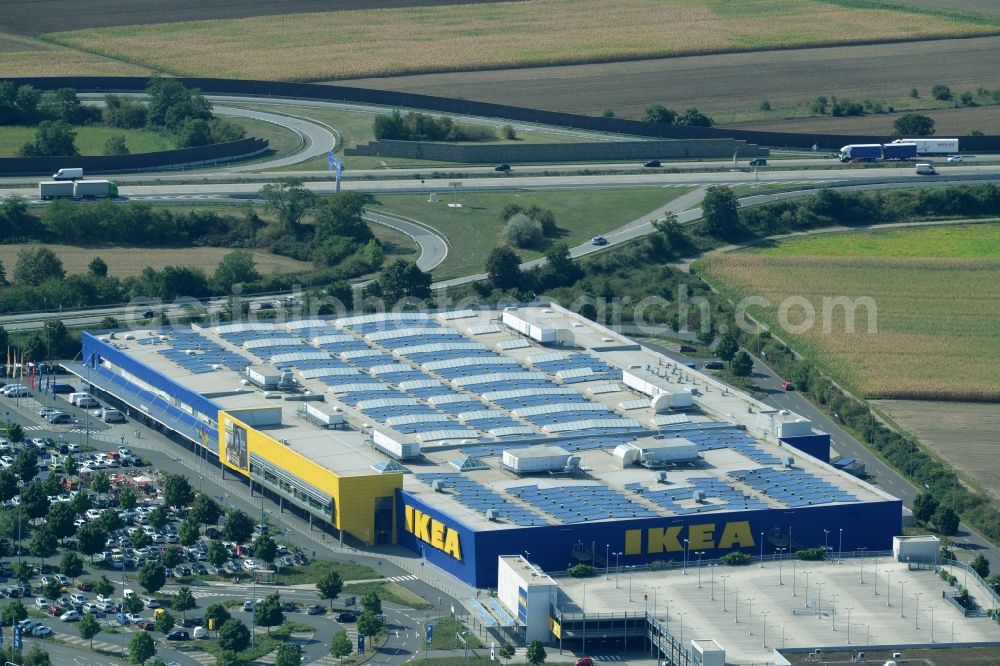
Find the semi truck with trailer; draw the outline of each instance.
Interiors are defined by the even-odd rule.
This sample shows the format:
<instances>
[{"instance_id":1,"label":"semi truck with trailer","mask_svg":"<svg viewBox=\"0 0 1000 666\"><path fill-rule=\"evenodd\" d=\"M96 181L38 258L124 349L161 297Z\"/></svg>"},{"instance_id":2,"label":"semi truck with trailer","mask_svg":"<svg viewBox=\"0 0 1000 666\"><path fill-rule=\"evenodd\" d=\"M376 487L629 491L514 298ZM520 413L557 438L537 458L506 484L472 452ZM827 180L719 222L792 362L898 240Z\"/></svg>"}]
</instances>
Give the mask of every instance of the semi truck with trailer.
<instances>
[{"instance_id":1,"label":"semi truck with trailer","mask_svg":"<svg viewBox=\"0 0 1000 666\"><path fill-rule=\"evenodd\" d=\"M905 160L918 156L917 145L913 143L891 143L889 144L851 144L842 147L840 153L840 162L863 161L871 162L879 160Z\"/></svg>"},{"instance_id":2,"label":"semi truck with trailer","mask_svg":"<svg viewBox=\"0 0 1000 666\"><path fill-rule=\"evenodd\" d=\"M117 184L112 181L102 180L79 180L75 181L67 180L57 181L39 182L39 197L44 200L56 198L114 198L118 196Z\"/></svg>"},{"instance_id":3,"label":"semi truck with trailer","mask_svg":"<svg viewBox=\"0 0 1000 666\"><path fill-rule=\"evenodd\" d=\"M908 143L916 144L917 155L941 155L954 154L959 152L959 139L955 138L914 138L912 139L897 139L892 142L893 144Z\"/></svg>"}]
</instances>

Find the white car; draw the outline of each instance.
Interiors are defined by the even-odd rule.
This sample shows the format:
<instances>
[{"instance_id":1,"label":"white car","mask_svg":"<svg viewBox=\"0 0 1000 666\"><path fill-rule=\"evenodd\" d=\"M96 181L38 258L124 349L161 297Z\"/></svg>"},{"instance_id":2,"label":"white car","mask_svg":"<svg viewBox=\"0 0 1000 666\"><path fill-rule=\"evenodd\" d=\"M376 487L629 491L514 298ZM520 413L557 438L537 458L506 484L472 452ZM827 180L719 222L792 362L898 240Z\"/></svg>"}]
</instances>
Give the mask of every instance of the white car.
<instances>
[{"instance_id":1,"label":"white car","mask_svg":"<svg viewBox=\"0 0 1000 666\"><path fill-rule=\"evenodd\" d=\"M76 453L80 452L80 447L78 444L72 443L68 445L68 452L72 453Z\"/></svg>"},{"instance_id":2,"label":"white car","mask_svg":"<svg viewBox=\"0 0 1000 666\"><path fill-rule=\"evenodd\" d=\"M34 600L35 607L41 610L46 610L49 606L49 602L47 598L41 597L36 597Z\"/></svg>"},{"instance_id":3,"label":"white car","mask_svg":"<svg viewBox=\"0 0 1000 666\"><path fill-rule=\"evenodd\" d=\"M596 246L600 246L607 245L608 241L605 237L601 236L596 236L591 239L591 243Z\"/></svg>"},{"instance_id":4,"label":"white car","mask_svg":"<svg viewBox=\"0 0 1000 666\"><path fill-rule=\"evenodd\" d=\"M254 571L258 568L258 564L252 559L245 559L242 564L243 568L248 571Z\"/></svg>"},{"instance_id":5,"label":"white car","mask_svg":"<svg viewBox=\"0 0 1000 666\"><path fill-rule=\"evenodd\" d=\"M74 593L70 595L70 599L73 603L82 604L87 603L88 599L87 599L86 595L78 593Z\"/></svg>"},{"instance_id":6,"label":"white car","mask_svg":"<svg viewBox=\"0 0 1000 666\"><path fill-rule=\"evenodd\" d=\"M952 163L961 163L965 160L963 155L952 155L947 158L947 162Z\"/></svg>"},{"instance_id":7,"label":"white car","mask_svg":"<svg viewBox=\"0 0 1000 666\"><path fill-rule=\"evenodd\" d=\"M31 632L32 636L37 638L41 638L49 636L54 633L51 628L41 624L34 626Z\"/></svg>"},{"instance_id":8,"label":"white car","mask_svg":"<svg viewBox=\"0 0 1000 666\"><path fill-rule=\"evenodd\" d=\"M64 622L72 622L80 620L81 615L78 611L74 610L70 610L60 615L59 619Z\"/></svg>"}]
</instances>

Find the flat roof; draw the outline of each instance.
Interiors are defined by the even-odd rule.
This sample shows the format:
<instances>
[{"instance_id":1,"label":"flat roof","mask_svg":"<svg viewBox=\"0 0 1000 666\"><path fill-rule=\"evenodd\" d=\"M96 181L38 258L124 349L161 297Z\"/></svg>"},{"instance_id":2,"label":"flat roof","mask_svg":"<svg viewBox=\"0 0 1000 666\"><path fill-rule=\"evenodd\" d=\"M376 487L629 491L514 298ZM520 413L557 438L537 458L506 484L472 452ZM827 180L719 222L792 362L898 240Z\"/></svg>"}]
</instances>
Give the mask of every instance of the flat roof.
<instances>
[{"instance_id":1,"label":"flat roof","mask_svg":"<svg viewBox=\"0 0 1000 666\"><path fill-rule=\"evenodd\" d=\"M587 613L589 618L600 613L643 613L647 608L666 624L669 632L689 645L692 639L712 639L726 650L727 663L772 663L774 648L855 646L860 651L867 645L901 645L930 643L933 607L934 641L958 643L1000 641L1000 626L988 617L966 617L942 597L942 593L954 594L956 590L940 579L933 569L912 569L887 557L848 558L838 564L834 561L799 561L788 558L781 562L771 559L762 565L703 567L689 561L686 575L679 565L671 570L631 572L626 566L605 576L575 579L567 576L556 579L561 591L559 608L565 613ZM993 606L987 590L970 579L970 593L984 608ZM850 618L850 640L848 636L848 613ZM887 580L892 589L887 597ZM962 581L962 572L953 572Z\"/></svg>"},{"instance_id":2,"label":"flat roof","mask_svg":"<svg viewBox=\"0 0 1000 666\"><path fill-rule=\"evenodd\" d=\"M366 441L368 427L385 439L422 452L420 458L399 460L411 473L404 476L404 489L475 529L502 529L515 525L542 525L645 516L673 516L739 510L887 500L889 494L782 444L768 425L774 418L800 420L795 414L779 413L751 397L555 305L516 307L518 316L549 328L571 332L572 343L543 345L502 324L501 310L370 314L343 318L231 323L215 326L132 331L115 337L114 345L139 361L228 410L280 405L281 425L261 428L294 450L341 475L367 474L390 457ZM499 464L504 449L559 447L578 459L578 472L558 470L542 476L517 476ZM663 467L624 466L612 453L619 444L666 445L676 438L698 445L700 458ZM624 385L622 372L641 369L662 384L693 392L694 407L655 413L648 397ZM248 365L291 372L301 389L297 395L258 389L240 374ZM490 490L500 505L494 520L487 520L483 506L462 499L463 487ZM545 496L556 489L573 491L578 512L553 513L544 506ZM345 418L343 429L324 429L301 413L306 403ZM460 472L453 461L469 456L477 460L479 469ZM431 483L441 481L446 492L434 492ZM323 398L307 403L293 398Z\"/></svg>"}]
</instances>

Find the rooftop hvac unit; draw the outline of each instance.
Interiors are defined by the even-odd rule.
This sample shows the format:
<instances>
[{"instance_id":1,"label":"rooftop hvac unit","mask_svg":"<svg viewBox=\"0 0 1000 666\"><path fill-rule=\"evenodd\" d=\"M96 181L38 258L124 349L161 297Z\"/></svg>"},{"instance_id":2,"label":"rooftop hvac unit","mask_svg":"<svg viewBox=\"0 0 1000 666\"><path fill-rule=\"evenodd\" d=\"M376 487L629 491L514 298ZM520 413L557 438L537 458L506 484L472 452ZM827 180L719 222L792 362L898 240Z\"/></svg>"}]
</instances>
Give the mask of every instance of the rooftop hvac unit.
<instances>
[{"instance_id":1,"label":"rooftop hvac unit","mask_svg":"<svg viewBox=\"0 0 1000 666\"><path fill-rule=\"evenodd\" d=\"M183 352L187 355L191 356L196 355L196 351L192 349L187 349Z\"/></svg>"},{"instance_id":2,"label":"rooftop hvac unit","mask_svg":"<svg viewBox=\"0 0 1000 666\"><path fill-rule=\"evenodd\" d=\"M444 488L444 484L439 480L434 480L431 485L433 492L443 492Z\"/></svg>"},{"instance_id":3,"label":"rooftop hvac unit","mask_svg":"<svg viewBox=\"0 0 1000 666\"><path fill-rule=\"evenodd\" d=\"M665 471L659 471L657 474L657 481L660 483L668 483L668 479L667 474Z\"/></svg>"},{"instance_id":4,"label":"rooftop hvac unit","mask_svg":"<svg viewBox=\"0 0 1000 666\"><path fill-rule=\"evenodd\" d=\"M212 364L211 367L213 371L217 371L222 369L222 368L221 364Z\"/></svg>"},{"instance_id":5,"label":"rooftop hvac unit","mask_svg":"<svg viewBox=\"0 0 1000 666\"><path fill-rule=\"evenodd\" d=\"M703 491L697 490L693 492L692 498L695 502L700 503L704 503L705 499L705 494Z\"/></svg>"},{"instance_id":6,"label":"rooftop hvac unit","mask_svg":"<svg viewBox=\"0 0 1000 666\"><path fill-rule=\"evenodd\" d=\"M782 463L787 467L792 467L795 461L793 456L787 455L781 458Z\"/></svg>"},{"instance_id":7,"label":"rooftop hvac unit","mask_svg":"<svg viewBox=\"0 0 1000 666\"><path fill-rule=\"evenodd\" d=\"M487 509L485 512L485 516L487 520L491 521L495 521L497 518L497 514L495 509Z\"/></svg>"},{"instance_id":8,"label":"rooftop hvac unit","mask_svg":"<svg viewBox=\"0 0 1000 666\"><path fill-rule=\"evenodd\" d=\"M581 457L579 456L570 456L567 460L565 467L565 471L574 471L580 469Z\"/></svg>"}]
</instances>

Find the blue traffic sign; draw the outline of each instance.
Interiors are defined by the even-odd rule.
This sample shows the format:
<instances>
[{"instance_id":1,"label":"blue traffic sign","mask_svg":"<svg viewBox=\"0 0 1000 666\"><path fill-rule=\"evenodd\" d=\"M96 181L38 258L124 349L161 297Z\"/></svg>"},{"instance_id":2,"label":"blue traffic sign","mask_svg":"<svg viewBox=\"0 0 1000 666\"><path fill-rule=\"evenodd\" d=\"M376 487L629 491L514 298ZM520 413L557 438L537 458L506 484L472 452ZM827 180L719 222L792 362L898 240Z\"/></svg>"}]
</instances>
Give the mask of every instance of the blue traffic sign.
<instances>
[{"instance_id":1,"label":"blue traffic sign","mask_svg":"<svg viewBox=\"0 0 1000 666\"><path fill-rule=\"evenodd\" d=\"M358 634L358 649L357 651L359 655L365 655L365 638L364 634Z\"/></svg>"},{"instance_id":2,"label":"blue traffic sign","mask_svg":"<svg viewBox=\"0 0 1000 666\"><path fill-rule=\"evenodd\" d=\"M431 645L433 634L433 625L428 625L426 628L426 643Z\"/></svg>"}]
</instances>

